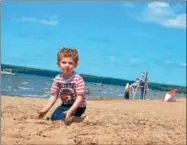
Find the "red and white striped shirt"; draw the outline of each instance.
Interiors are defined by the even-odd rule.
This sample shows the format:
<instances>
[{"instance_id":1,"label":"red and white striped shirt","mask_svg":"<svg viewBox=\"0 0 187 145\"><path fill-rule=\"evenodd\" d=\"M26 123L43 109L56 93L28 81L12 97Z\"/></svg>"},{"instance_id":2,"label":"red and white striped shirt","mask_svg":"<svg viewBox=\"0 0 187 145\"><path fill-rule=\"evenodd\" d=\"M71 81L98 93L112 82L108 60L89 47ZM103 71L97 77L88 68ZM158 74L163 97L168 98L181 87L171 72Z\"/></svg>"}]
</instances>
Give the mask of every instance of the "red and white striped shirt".
<instances>
[{"instance_id":1,"label":"red and white striped shirt","mask_svg":"<svg viewBox=\"0 0 187 145\"><path fill-rule=\"evenodd\" d=\"M63 77L63 74L60 74L55 77L53 83L52 82L51 92L52 94L61 98L63 104L68 104L72 105L73 104L75 100L77 95L81 95L83 97L83 101L81 102L80 107L84 107L86 106L85 89L85 83L82 77L78 74L74 72L72 76L70 78L66 79Z\"/></svg>"}]
</instances>

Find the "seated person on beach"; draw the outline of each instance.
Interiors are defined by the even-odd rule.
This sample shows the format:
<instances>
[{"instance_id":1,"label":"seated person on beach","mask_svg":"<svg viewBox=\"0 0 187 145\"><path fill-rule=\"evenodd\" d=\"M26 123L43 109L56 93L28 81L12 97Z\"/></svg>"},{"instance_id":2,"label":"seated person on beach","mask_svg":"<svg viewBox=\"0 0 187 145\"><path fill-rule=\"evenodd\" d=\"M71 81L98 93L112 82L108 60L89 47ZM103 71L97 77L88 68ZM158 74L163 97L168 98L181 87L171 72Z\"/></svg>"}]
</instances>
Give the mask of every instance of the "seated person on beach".
<instances>
[{"instance_id":1,"label":"seated person on beach","mask_svg":"<svg viewBox=\"0 0 187 145\"><path fill-rule=\"evenodd\" d=\"M129 95L131 88L131 87L128 82L125 87L125 93L124 97L125 99L129 99Z\"/></svg>"},{"instance_id":2,"label":"seated person on beach","mask_svg":"<svg viewBox=\"0 0 187 145\"><path fill-rule=\"evenodd\" d=\"M57 63L62 72L56 76L53 82L51 89L51 96L48 103L46 105L43 109L38 112L39 114L39 118L43 118L46 113L50 110L55 103L58 97L60 97L62 101L62 104L58 107L56 109L52 114L51 116L51 120L65 120L65 122L69 122L70 121L72 116L76 116L80 117L85 111L86 107L85 88L85 83L82 77L73 70L77 67L78 61L78 53L76 49L63 48L58 52L57 59Z\"/></svg>"}]
</instances>

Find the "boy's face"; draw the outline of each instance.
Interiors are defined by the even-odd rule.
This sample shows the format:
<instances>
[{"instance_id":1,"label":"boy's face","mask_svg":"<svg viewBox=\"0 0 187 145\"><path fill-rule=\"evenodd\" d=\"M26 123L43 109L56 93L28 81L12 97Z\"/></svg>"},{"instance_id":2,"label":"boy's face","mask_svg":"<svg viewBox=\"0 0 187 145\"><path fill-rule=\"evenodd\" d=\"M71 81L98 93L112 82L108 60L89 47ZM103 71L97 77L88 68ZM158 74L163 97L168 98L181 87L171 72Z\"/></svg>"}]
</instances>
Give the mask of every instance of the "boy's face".
<instances>
[{"instance_id":1,"label":"boy's face","mask_svg":"<svg viewBox=\"0 0 187 145\"><path fill-rule=\"evenodd\" d=\"M58 65L63 72L64 75L67 76L71 76L75 67L76 67L76 64L74 60L70 57L62 57L58 63Z\"/></svg>"}]
</instances>

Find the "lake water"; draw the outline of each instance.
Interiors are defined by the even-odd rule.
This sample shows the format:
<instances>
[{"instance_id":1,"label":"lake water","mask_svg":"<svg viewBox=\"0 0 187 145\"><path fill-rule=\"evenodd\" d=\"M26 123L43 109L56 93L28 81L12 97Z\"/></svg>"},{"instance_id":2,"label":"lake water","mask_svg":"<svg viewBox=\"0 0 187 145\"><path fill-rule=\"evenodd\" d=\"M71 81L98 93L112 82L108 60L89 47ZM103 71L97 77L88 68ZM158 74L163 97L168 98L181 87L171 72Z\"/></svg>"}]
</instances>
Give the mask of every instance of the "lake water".
<instances>
[{"instance_id":1,"label":"lake water","mask_svg":"<svg viewBox=\"0 0 187 145\"><path fill-rule=\"evenodd\" d=\"M23 74L19 74L15 76L11 75L1 75L1 95L19 96L28 97L37 97L46 98L50 96L50 88L53 81L53 78L40 76L31 75ZM103 85L92 83L86 82L86 86L90 89L91 93L92 94L87 95L88 98L101 97L105 97L109 98L113 97L118 98L123 98L124 96L124 86L111 85L107 85L103 84ZM148 98L151 99L160 98L164 98L166 92L157 91L149 90L148 93ZM176 94L175 96L183 97L187 96L184 94ZM140 98L140 95L138 91L136 97L136 98ZM132 98L132 94L130 94L131 99Z\"/></svg>"}]
</instances>

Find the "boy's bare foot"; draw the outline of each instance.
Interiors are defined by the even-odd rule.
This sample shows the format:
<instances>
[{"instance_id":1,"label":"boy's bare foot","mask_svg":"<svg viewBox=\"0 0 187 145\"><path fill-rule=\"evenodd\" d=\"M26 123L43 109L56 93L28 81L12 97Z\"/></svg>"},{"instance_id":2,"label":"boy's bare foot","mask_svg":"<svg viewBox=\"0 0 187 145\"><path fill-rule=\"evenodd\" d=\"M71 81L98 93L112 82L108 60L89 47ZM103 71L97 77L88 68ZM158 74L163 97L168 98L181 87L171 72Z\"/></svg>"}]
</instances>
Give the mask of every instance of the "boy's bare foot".
<instances>
[{"instance_id":1,"label":"boy's bare foot","mask_svg":"<svg viewBox=\"0 0 187 145\"><path fill-rule=\"evenodd\" d=\"M84 115L80 117L75 116L71 116L69 121L64 123L67 125L69 125L73 122L75 122L79 123L83 121L86 117L86 115Z\"/></svg>"},{"instance_id":2,"label":"boy's bare foot","mask_svg":"<svg viewBox=\"0 0 187 145\"><path fill-rule=\"evenodd\" d=\"M72 122L81 122L85 119L86 115L80 117L72 116Z\"/></svg>"},{"instance_id":3,"label":"boy's bare foot","mask_svg":"<svg viewBox=\"0 0 187 145\"><path fill-rule=\"evenodd\" d=\"M67 125L70 125L72 122L74 116L71 116L69 120L70 121L65 121L63 122Z\"/></svg>"}]
</instances>

